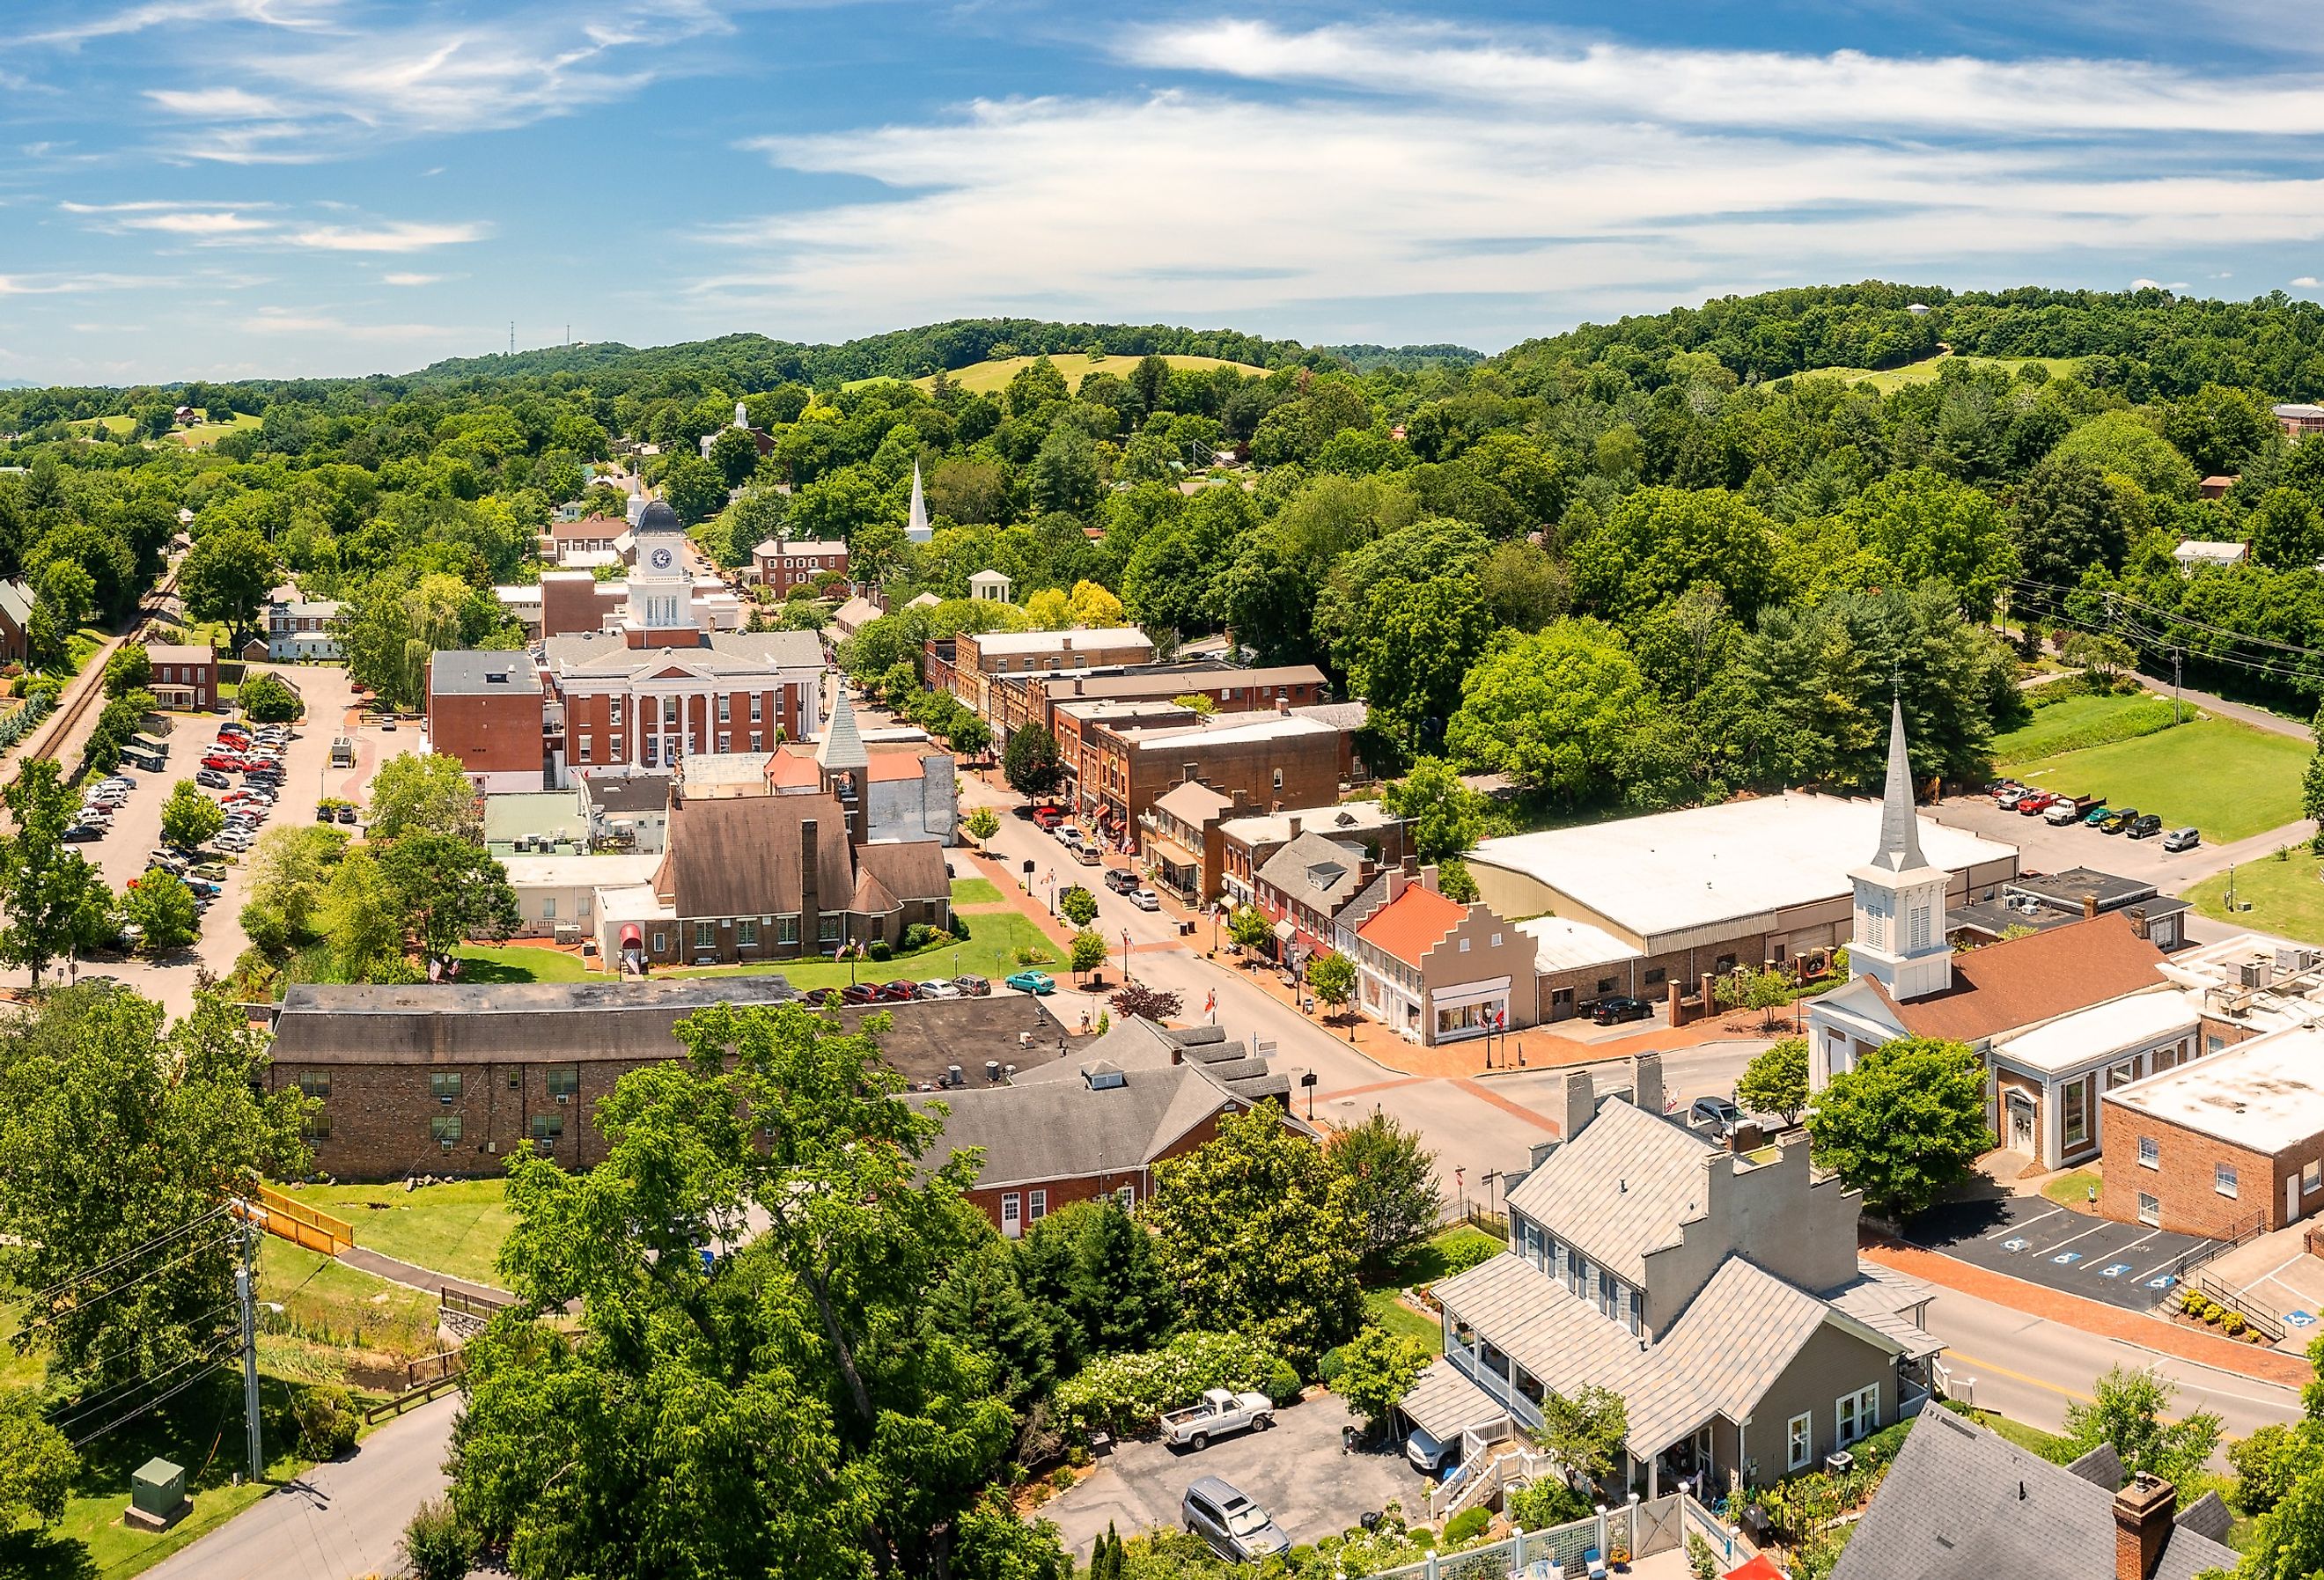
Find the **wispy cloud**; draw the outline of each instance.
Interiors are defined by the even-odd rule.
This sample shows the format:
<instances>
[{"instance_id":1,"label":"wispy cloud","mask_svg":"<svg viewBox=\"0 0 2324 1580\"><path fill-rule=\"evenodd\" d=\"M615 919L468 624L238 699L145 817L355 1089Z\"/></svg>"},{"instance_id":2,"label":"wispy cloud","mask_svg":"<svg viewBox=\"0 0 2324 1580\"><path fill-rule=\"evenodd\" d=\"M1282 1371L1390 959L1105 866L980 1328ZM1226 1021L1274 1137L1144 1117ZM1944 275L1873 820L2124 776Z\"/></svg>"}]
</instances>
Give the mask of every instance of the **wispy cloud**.
<instances>
[{"instance_id":1,"label":"wispy cloud","mask_svg":"<svg viewBox=\"0 0 2324 1580\"><path fill-rule=\"evenodd\" d=\"M251 333L291 336L329 336L369 342L420 342L449 338L466 332L446 326L415 323L374 323L350 322L327 310L270 307L259 310L244 319L241 327Z\"/></svg>"},{"instance_id":2,"label":"wispy cloud","mask_svg":"<svg viewBox=\"0 0 2324 1580\"><path fill-rule=\"evenodd\" d=\"M490 234L491 226L479 223L445 223L396 222L368 226L319 226L290 233L284 239L295 246L333 252L404 254L479 241Z\"/></svg>"},{"instance_id":3,"label":"wispy cloud","mask_svg":"<svg viewBox=\"0 0 2324 1580\"><path fill-rule=\"evenodd\" d=\"M393 272L382 274L383 282L391 286L404 288L422 287L438 282L445 279L445 275L404 272Z\"/></svg>"},{"instance_id":4,"label":"wispy cloud","mask_svg":"<svg viewBox=\"0 0 2324 1580\"><path fill-rule=\"evenodd\" d=\"M77 19L17 35L18 44L73 48L94 41L190 24L208 27L228 23L244 23L292 30L316 28L343 8L339 0L151 0L144 4L110 10L94 4L75 8Z\"/></svg>"},{"instance_id":5,"label":"wispy cloud","mask_svg":"<svg viewBox=\"0 0 2324 1580\"><path fill-rule=\"evenodd\" d=\"M281 102L236 87L194 89L146 89L145 97L165 110L188 117L231 121L279 118L285 113Z\"/></svg>"}]
</instances>

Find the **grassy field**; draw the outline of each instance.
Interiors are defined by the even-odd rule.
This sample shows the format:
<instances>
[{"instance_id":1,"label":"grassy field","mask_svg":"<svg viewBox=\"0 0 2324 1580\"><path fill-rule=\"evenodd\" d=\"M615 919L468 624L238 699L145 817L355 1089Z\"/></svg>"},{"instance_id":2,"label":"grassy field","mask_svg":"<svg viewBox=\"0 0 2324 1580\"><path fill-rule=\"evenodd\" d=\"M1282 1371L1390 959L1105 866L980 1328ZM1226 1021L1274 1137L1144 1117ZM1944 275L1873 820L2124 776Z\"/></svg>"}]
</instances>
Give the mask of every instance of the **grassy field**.
<instances>
[{"instance_id":1,"label":"grassy field","mask_svg":"<svg viewBox=\"0 0 2324 1580\"><path fill-rule=\"evenodd\" d=\"M2069 1170L2043 1183L2042 1191L2045 1197L2056 1203L2079 1210L2087 1210L2090 1198L2090 1193L2101 1185L2101 1176L2094 1169Z\"/></svg>"},{"instance_id":2,"label":"grassy field","mask_svg":"<svg viewBox=\"0 0 2324 1580\"><path fill-rule=\"evenodd\" d=\"M956 907L973 905L1005 903L1006 898L996 885L987 879L978 877L954 880L951 886L951 901Z\"/></svg>"},{"instance_id":3,"label":"grassy field","mask_svg":"<svg viewBox=\"0 0 2324 1580\"><path fill-rule=\"evenodd\" d=\"M952 382L971 393L996 393L1003 390L1017 373L1040 360L1033 356L982 362L947 372ZM1083 379L1093 373L1105 372L1125 379L1142 358L1130 356L1109 356L1093 360L1081 352L1060 354L1050 357L1071 390L1077 390ZM1266 369L1201 356L1170 355L1164 359L1176 368L1208 369L1231 365L1250 375L1264 374ZM934 374L912 382L925 390L934 384ZM877 381L853 381L849 387Z\"/></svg>"},{"instance_id":4,"label":"grassy field","mask_svg":"<svg viewBox=\"0 0 2324 1580\"><path fill-rule=\"evenodd\" d=\"M2256 931L2303 942L2324 945L2324 880L2314 855L2303 846L2295 846L2285 861L2267 857L2240 864L2230 873L2218 873L2184 892L2184 897L2202 914ZM2229 911L2227 893L2232 882L2237 910Z\"/></svg>"},{"instance_id":5,"label":"grassy field","mask_svg":"<svg viewBox=\"0 0 2324 1580\"><path fill-rule=\"evenodd\" d=\"M1996 367L2014 375L2018 367L2028 362L2040 364L2054 376L2070 375L2078 370L2083 358L2070 358L1955 356L1948 353L1895 368L1881 370L1832 366L1813 369L1794 377L1839 377L1850 383L1869 382L1884 394L1909 385L1935 380L1946 363Z\"/></svg>"},{"instance_id":6,"label":"grassy field","mask_svg":"<svg viewBox=\"0 0 2324 1580\"><path fill-rule=\"evenodd\" d=\"M1995 737L1992 755L1997 762L2023 764L2080 747L2155 733L2158 728L2172 726L2169 700L2137 692L2127 696L2072 696L2035 709L2029 724ZM2188 708L2183 716L2194 717L2194 709Z\"/></svg>"},{"instance_id":7,"label":"grassy field","mask_svg":"<svg viewBox=\"0 0 2324 1580\"><path fill-rule=\"evenodd\" d=\"M546 982L576 982L585 980L589 974L580 956L559 950L522 946L494 946L467 945L454 952L462 962L461 981L473 983Z\"/></svg>"},{"instance_id":8,"label":"grassy field","mask_svg":"<svg viewBox=\"0 0 2324 1580\"><path fill-rule=\"evenodd\" d=\"M2066 793L2103 795L2116 807L2131 807L2160 816L2165 827L2191 825L2212 845L2235 841L2289 824L2301 817L2301 780L2310 748L2299 739L2220 719L2206 718L2156 734L2035 761L2029 767L2001 760L1999 768L2037 787Z\"/></svg>"},{"instance_id":9,"label":"grassy field","mask_svg":"<svg viewBox=\"0 0 2324 1580\"><path fill-rule=\"evenodd\" d=\"M843 987L853 981L882 981L973 975L998 980L1022 968L1016 957L1019 949L1038 949L1043 968L1058 970L1062 957L1030 919L1016 910L976 914L970 921L973 935L967 942L936 947L908 955L899 953L890 960L849 963L784 961L760 966L707 967L697 970L659 971L659 975L707 976L780 974L799 989Z\"/></svg>"},{"instance_id":10,"label":"grassy field","mask_svg":"<svg viewBox=\"0 0 2324 1580\"><path fill-rule=\"evenodd\" d=\"M198 429L178 430L173 437L189 448L208 448L229 433L259 427L262 420L259 417L246 413L235 413L228 421L206 423Z\"/></svg>"},{"instance_id":11,"label":"grassy field","mask_svg":"<svg viewBox=\"0 0 2324 1580\"><path fill-rule=\"evenodd\" d=\"M513 1224L505 1204L505 1180L495 1178L454 1182L410 1191L398 1185L294 1186L282 1187L302 1203L347 1221L354 1228L357 1244L391 1257L473 1281L494 1285L499 1278L493 1262Z\"/></svg>"}]
</instances>

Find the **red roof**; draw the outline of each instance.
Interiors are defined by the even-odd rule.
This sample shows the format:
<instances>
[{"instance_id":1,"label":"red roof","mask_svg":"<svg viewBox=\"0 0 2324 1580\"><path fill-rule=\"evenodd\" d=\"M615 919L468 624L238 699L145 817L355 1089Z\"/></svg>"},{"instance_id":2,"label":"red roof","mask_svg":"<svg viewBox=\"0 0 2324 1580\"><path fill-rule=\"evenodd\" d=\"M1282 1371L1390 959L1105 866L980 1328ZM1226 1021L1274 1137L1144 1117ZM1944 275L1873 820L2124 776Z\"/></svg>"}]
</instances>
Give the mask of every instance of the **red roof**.
<instances>
[{"instance_id":1,"label":"red roof","mask_svg":"<svg viewBox=\"0 0 2324 1580\"><path fill-rule=\"evenodd\" d=\"M1407 965L1419 966L1425 952L1450 933L1467 915L1466 908L1417 883L1408 883L1396 899L1380 908L1358 929L1358 937Z\"/></svg>"},{"instance_id":2,"label":"red roof","mask_svg":"<svg viewBox=\"0 0 2324 1580\"><path fill-rule=\"evenodd\" d=\"M1950 989L1895 1006L1899 1021L1912 1035L1971 1042L2093 1006L2160 984L2164 954L2152 942L2135 934L2127 914L2116 911L1955 955Z\"/></svg>"},{"instance_id":3,"label":"red roof","mask_svg":"<svg viewBox=\"0 0 2324 1580\"><path fill-rule=\"evenodd\" d=\"M1755 1555L1742 1566L1726 1572L1724 1580L1787 1580L1784 1574L1764 1553Z\"/></svg>"}]
</instances>

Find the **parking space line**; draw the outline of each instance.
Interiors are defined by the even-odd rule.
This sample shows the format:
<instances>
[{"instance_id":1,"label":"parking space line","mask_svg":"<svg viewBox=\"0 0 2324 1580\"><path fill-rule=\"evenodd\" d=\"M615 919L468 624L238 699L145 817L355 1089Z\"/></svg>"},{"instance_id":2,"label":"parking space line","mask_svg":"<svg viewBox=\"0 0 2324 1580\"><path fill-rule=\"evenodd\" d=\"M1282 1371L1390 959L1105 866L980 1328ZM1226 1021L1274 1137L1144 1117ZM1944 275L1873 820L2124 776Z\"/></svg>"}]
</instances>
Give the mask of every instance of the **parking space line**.
<instances>
[{"instance_id":1,"label":"parking space line","mask_svg":"<svg viewBox=\"0 0 2324 1580\"><path fill-rule=\"evenodd\" d=\"M2157 1264L2135 1276L2140 1283L2160 1272L2174 1268L2189 1252L2181 1252L2168 1258L2163 1262Z\"/></svg>"},{"instance_id":2,"label":"parking space line","mask_svg":"<svg viewBox=\"0 0 2324 1580\"><path fill-rule=\"evenodd\" d=\"M2000 1238L2005 1235L2020 1234L2031 1227L2065 1211L2064 1207L2054 1207L2031 1219L2006 1223L2002 1227L1981 1237L1989 1240Z\"/></svg>"},{"instance_id":3,"label":"parking space line","mask_svg":"<svg viewBox=\"0 0 2324 1580\"><path fill-rule=\"evenodd\" d=\"M2062 1240L2034 1249L2037 1254L2045 1255L2059 1251L2067 1246L2118 1226L2109 1222L2102 1221L2093 1227Z\"/></svg>"}]
</instances>

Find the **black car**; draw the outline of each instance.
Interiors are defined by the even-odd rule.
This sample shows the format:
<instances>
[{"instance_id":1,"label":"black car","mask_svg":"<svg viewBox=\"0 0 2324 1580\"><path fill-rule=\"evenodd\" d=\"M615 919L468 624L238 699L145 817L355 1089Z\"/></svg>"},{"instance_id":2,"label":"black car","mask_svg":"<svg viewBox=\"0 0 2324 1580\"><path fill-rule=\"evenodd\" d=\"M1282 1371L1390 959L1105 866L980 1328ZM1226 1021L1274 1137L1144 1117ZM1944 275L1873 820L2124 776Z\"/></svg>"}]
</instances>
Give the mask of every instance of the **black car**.
<instances>
[{"instance_id":1,"label":"black car","mask_svg":"<svg viewBox=\"0 0 2324 1580\"><path fill-rule=\"evenodd\" d=\"M101 840L106 831L100 827L84 824L76 824L65 829L60 837L62 841L68 843L81 843Z\"/></svg>"},{"instance_id":2,"label":"black car","mask_svg":"<svg viewBox=\"0 0 2324 1580\"><path fill-rule=\"evenodd\" d=\"M1139 879L1133 872L1125 868L1111 868L1107 871L1103 879L1104 885L1119 894L1126 895L1134 892L1139 886Z\"/></svg>"},{"instance_id":3,"label":"black car","mask_svg":"<svg viewBox=\"0 0 2324 1580\"><path fill-rule=\"evenodd\" d=\"M2148 814L2139 818L2127 831L2128 837L2134 839L2144 839L2158 836L2162 831L2162 824L2159 815Z\"/></svg>"},{"instance_id":4,"label":"black car","mask_svg":"<svg viewBox=\"0 0 2324 1580\"><path fill-rule=\"evenodd\" d=\"M1609 1025L1632 1021L1651 1019L1655 1005L1649 1001L1628 996L1616 996L1599 1000L1591 1008L1591 1018L1595 1024Z\"/></svg>"}]
</instances>

